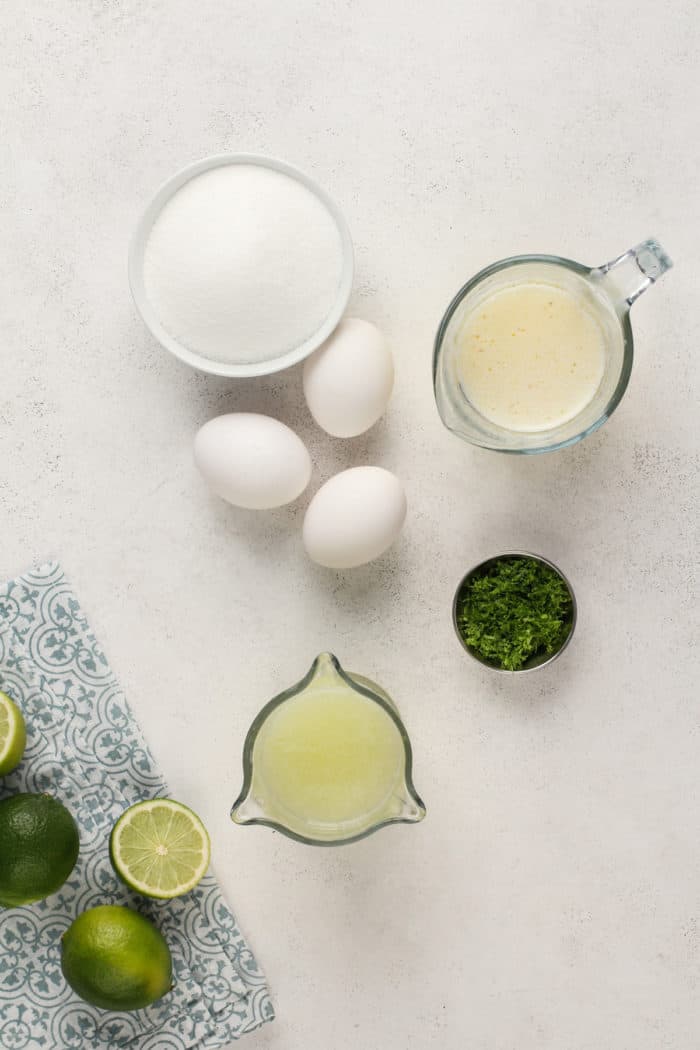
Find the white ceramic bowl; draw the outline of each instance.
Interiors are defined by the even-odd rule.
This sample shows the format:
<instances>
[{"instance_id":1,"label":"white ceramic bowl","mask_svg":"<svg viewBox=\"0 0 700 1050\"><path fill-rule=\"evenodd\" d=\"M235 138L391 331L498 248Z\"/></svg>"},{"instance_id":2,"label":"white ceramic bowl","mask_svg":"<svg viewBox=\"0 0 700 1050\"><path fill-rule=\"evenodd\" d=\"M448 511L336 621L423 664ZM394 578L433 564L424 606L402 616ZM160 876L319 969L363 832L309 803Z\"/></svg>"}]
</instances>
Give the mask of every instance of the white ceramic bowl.
<instances>
[{"instance_id":1,"label":"white ceramic bowl","mask_svg":"<svg viewBox=\"0 0 700 1050\"><path fill-rule=\"evenodd\" d=\"M278 159L250 154L235 153L210 156L185 167L161 185L141 216L132 239L129 252L129 281L134 302L146 326L161 345L182 361L204 372L227 377L248 377L269 374L285 369L305 359L325 341L337 325L346 309L352 286L354 271L353 247L349 230L342 214L335 203L321 187L305 173ZM343 258L341 280L336 300L330 312L319 329L300 345L285 354L263 361L248 363L232 363L213 360L194 352L180 343L164 329L146 294L143 275L144 249L153 224L164 206L183 185L191 179L213 168L231 164L256 165L274 170L297 180L317 197L325 206L336 224L341 239Z\"/></svg>"}]
</instances>

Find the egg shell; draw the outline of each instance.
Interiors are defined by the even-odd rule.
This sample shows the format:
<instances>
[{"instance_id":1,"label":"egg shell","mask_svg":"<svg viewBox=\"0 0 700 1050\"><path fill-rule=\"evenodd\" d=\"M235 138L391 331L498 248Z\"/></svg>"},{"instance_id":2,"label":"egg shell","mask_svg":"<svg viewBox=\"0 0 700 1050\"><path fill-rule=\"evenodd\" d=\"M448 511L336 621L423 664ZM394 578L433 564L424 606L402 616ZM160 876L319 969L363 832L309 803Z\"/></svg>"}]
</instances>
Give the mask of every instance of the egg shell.
<instances>
[{"instance_id":1,"label":"egg shell","mask_svg":"<svg viewBox=\"0 0 700 1050\"><path fill-rule=\"evenodd\" d=\"M383 335L373 324L357 318L347 318L342 321L320 349L310 356L305 364L303 375L304 390L308 406L317 424L333 436L345 438L356 436L368 430L384 413L393 388L394 376L393 360Z\"/></svg>"},{"instance_id":2,"label":"egg shell","mask_svg":"<svg viewBox=\"0 0 700 1050\"><path fill-rule=\"evenodd\" d=\"M312 467L309 453L300 438L286 425L270 417L252 413L233 413L216 417L203 425L197 433L194 444L194 457L196 465L212 491L235 506L251 509L268 509L281 506L294 500L304 491L310 479Z\"/></svg>"},{"instance_id":3,"label":"egg shell","mask_svg":"<svg viewBox=\"0 0 700 1050\"><path fill-rule=\"evenodd\" d=\"M341 569L356 567L373 560L385 552L397 538L405 519L407 507L404 487L395 475L385 469L374 466L361 466L346 470L329 479L317 492L307 508L303 526L303 539L306 550L312 560L328 568Z\"/></svg>"}]
</instances>

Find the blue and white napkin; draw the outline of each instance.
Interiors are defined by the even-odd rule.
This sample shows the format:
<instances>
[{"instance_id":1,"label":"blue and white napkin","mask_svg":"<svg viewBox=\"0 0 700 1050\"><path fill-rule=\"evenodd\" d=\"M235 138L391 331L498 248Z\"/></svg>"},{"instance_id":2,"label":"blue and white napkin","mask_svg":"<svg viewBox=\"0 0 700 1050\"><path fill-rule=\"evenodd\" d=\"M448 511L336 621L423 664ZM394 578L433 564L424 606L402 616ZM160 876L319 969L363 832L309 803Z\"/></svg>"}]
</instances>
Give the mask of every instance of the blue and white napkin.
<instances>
[{"instance_id":1,"label":"blue and white napkin","mask_svg":"<svg viewBox=\"0 0 700 1050\"><path fill-rule=\"evenodd\" d=\"M169 794L116 680L59 565L53 563L0 585L0 687L22 708L28 727L28 746L20 768L0 782L0 799L18 791L49 791L65 803L79 823L81 843L79 863L61 891L43 902L19 909L0 909L0 1047L4 1049L76 1050L217 1050L275 1017L264 977L212 875L208 875L192 893L171 902L148 901L130 892L115 877L108 858L108 838L114 822L129 804ZM127 904L151 918L167 938L173 958L174 990L159 1003L134 1013L112 1013L88 1006L67 987L60 970L60 936L76 916L89 907L106 903Z\"/></svg>"}]
</instances>

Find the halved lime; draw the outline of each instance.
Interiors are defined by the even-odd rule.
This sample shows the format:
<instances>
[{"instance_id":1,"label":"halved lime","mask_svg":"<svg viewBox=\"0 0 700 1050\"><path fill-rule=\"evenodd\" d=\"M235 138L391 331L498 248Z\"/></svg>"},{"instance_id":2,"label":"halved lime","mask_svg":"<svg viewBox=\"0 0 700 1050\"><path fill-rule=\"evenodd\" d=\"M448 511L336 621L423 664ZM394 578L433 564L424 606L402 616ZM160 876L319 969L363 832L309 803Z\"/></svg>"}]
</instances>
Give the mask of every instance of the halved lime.
<instances>
[{"instance_id":1,"label":"halved lime","mask_svg":"<svg viewBox=\"0 0 700 1050\"><path fill-rule=\"evenodd\" d=\"M6 775L13 771L19 764L22 758L26 744L26 731L24 719L19 709L5 693L0 692L0 775Z\"/></svg>"},{"instance_id":2,"label":"halved lime","mask_svg":"<svg viewBox=\"0 0 700 1050\"><path fill-rule=\"evenodd\" d=\"M161 899L170 899L185 894L194 888L206 873L210 860L210 841L205 827L194 812L179 802L163 798L136 804L125 811L113 828L110 839L110 858L117 875L132 889L146 896Z\"/></svg>"}]
</instances>

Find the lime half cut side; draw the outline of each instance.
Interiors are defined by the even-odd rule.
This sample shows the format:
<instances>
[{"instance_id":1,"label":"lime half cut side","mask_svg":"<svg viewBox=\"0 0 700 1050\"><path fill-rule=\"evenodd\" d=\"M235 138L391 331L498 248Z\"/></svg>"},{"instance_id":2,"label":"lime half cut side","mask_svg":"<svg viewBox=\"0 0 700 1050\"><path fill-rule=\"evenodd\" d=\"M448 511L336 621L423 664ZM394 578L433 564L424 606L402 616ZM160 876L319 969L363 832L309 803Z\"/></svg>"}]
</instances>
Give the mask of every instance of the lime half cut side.
<instances>
[{"instance_id":1,"label":"lime half cut side","mask_svg":"<svg viewBox=\"0 0 700 1050\"><path fill-rule=\"evenodd\" d=\"M0 775L6 775L13 771L19 764L22 758L26 744L26 730L23 717L19 709L5 693L0 692Z\"/></svg>"},{"instance_id":2,"label":"lime half cut side","mask_svg":"<svg viewBox=\"0 0 700 1050\"><path fill-rule=\"evenodd\" d=\"M117 875L133 890L149 897L160 899L169 899L180 896L192 890L200 881L206 872L210 862L210 842L206 829L197 815L181 803L163 798L135 804L122 815L114 826L110 839L110 858Z\"/></svg>"}]
</instances>

